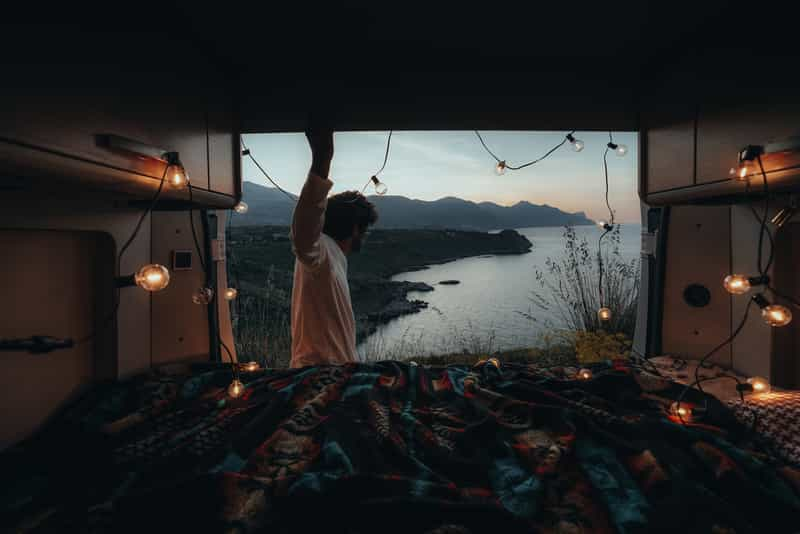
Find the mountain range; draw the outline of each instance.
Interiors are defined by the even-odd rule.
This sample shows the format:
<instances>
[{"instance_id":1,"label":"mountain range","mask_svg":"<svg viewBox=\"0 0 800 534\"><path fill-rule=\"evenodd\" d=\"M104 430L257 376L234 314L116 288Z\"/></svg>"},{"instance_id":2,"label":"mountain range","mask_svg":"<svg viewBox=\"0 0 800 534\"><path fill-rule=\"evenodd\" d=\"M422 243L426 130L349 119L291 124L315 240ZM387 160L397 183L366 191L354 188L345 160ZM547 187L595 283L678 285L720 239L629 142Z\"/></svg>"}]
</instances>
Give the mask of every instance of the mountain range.
<instances>
[{"instance_id":1,"label":"mountain range","mask_svg":"<svg viewBox=\"0 0 800 534\"><path fill-rule=\"evenodd\" d=\"M468 230L490 230L494 229L573 225L590 225L595 223L582 212L568 213L548 205L536 205L524 200L508 207L489 202L477 203L454 197L447 197L432 201L417 200L401 196L368 196L369 200L375 204L379 214L378 228L444 228ZM277 189L245 181L243 185L243 200L250 206L247 214L236 214L231 223L235 225L289 225L295 203Z\"/></svg>"}]
</instances>

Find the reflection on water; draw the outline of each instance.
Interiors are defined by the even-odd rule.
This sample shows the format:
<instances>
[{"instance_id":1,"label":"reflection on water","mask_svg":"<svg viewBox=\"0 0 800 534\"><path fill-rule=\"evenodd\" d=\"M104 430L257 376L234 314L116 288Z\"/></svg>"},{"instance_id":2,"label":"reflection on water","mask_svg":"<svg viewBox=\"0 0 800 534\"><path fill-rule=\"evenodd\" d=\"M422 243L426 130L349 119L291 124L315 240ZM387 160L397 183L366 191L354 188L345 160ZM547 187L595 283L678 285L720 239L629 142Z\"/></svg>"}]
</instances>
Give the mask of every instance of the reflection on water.
<instances>
[{"instance_id":1,"label":"reflection on water","mask_svg":"<svg viewBox=\"0 0 800 534\"><path fill-rule=\"evenodd\" d=\"M532 291L539 288L534 276L535 268L543 269L547 257L559 257L563 249L563 227L518 229L533 243L533 249L529 254L506 256L487 256L463 259L424 270L396 275L393 280L421 281L434 285L435 291L427 293L409 292L408 299L420 299L429 302L429 308L418 313L398 318L383 326L359 346L359 353L363 355L377 353L394 358L410 354L441 354L463 351L478 352L535 346L540 342L541 336L548 328L541 323L543 312L532 305L529 299ZM641 226L624 224L621 228L621 252L625 260L637 259L639 255ZM595 247L601 230L594 226L575 227L578 238L586 236L591 247ZM459 285L439 285L440 280L460 280ZM530 314L540 322L527 318L522 313Z\"/></svg>"}]
</instances>

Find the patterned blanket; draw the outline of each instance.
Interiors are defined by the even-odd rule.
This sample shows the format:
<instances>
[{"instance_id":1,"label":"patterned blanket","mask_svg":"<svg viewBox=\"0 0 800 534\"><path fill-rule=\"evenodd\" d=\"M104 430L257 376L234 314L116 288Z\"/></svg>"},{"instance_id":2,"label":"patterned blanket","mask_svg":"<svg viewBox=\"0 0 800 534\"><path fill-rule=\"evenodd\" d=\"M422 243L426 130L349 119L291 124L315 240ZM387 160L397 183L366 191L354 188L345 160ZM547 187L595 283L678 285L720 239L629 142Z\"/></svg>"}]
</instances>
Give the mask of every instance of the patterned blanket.
<instances>
[{"instance_id":1,"label":"patterned blanket","mask_svg":"<svg viewBox=\"0 0 800 534\"><path fill-rule=\"evenodd\" d=\"M711 533L796 532L800 526L800 471L777 460L722 404L695 391L685 399L697 408L689 425L668 418L666 408L681 392L680 385L654 380L621 365L596 364L591 380L574 380L560 370L510 364L429 368L393 362L243 373L246 389L242 398L230 399L225 390L232 376L228 367L207 365L166 367L128 381L96 387L31 440L0 455L3 476L2 527L15 531L102 531L345 532L461 533L696 532Z\"/></svg>"}]
</instances>

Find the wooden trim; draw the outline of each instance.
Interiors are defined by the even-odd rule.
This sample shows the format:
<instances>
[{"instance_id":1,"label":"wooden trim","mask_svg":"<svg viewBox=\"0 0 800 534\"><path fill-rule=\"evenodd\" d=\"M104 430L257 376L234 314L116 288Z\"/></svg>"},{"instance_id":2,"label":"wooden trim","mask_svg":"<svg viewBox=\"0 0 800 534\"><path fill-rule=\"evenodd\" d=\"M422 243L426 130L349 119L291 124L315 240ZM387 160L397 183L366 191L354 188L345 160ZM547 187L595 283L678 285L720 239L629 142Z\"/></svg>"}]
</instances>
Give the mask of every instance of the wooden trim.
<instances>
[{"instance_id":1,"label":"wooden trim","mask_svg":"<svg viewBox=\"0 0 800 534\"><path fill-rule=\"evenodd\" d=\"M162 178L130 171L89 159L32 145L4 139L0 139L0 187L8 186L17 189L30 189L35 191L82 190L100 190L128 194L138 198L150 200L157 190ZM235 197L194 187L192 192L194 204L199 207L210 209L230 209L238 202ZM161 194L162 200L189 201L189 191L164 188Z\"/></svg>"},{"instance_id":2,"label":"wooden trim","mask_svg":"<svg viewBox=\"0 0 800 534\"><path fill-rule=\"evenodd\" d=\"M696 204L721 202L730 203L747 200L749 196L761 192L761 178L755 175L750 178L751 184L748 192L747 182L731 179L726 179L658 192L647 195L645 202L651 206L668 205ZM800 191L800 166L797 167L767 172L769 187L770 192L795 192Z\"/></svg>"}]
</instances>

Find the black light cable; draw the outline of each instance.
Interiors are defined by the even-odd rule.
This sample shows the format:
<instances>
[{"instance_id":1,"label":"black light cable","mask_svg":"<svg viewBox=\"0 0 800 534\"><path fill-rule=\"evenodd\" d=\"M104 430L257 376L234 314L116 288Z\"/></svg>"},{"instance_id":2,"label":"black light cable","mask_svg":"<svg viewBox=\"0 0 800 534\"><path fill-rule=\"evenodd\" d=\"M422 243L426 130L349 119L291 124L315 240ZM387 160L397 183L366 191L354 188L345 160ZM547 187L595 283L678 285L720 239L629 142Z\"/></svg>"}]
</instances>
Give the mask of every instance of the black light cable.
<instances>
[{"instance_id":1,"label":"black light cable","mask_svg":"<svg viewBox=\"0 0 800 534\"><path fill-rule=\"evenodd\" d=\"M598 292L600 303L600 307L598 314L600 321L607 321L611 319L611 310L606 307L603 288L604 264L602 256L602 244L605 237L614 229L615 219L614 212L610 206L609 193L609 177L607 159L608 152L614 147L619 146L614 144L611 132L609 130L609 142L604 150L603 161L605 184L605 201L609 214L609 221L602 224L603 231L598 240Z\"/></svg>"},{"instance_id":2,"label":"black light cable","mask_svg":"<svg viewBox=\"0 0 800 534\"><path fill-rule=\"evenodd\" d=\"M217 321L216 328L217 339L220 345L227 353L230 361L233 378L229 391L236 386L241 387L237 363L234 359L232 352L222 340L219 322ZM208 281L208 270L205 263L202 258L202 253L197 236L193 219L193 210L190 205L189 214L195 248L202 268L205 280ZM215 291L209 304L217 306L216 302L219 297L219 291ZM190 201L192 203L192 196L191 191L193 187L189 183ZM237 388L237 394L231 396L240 396L241 390Z\"/></svg>"},{"instance_id":3,"label":"black light cable","mask_svg":"<svg viewBox=\"0 0 800 534\"><path fill-rule=\"evenodd\" d=\"M498 166L498 170L502 172L507 169L516 171L541 162L568 142L575 143L576 141L573 136L576 130L573 130L566 135L563 140L551 148L543 155L538 158L517 166L510 165L504 160L502 160L489 148L478 130L474 130L474 132L483 147L496 161Z\"/></svg>"},{"instance_id":4,"label":"black light cable","mask_svg":"<svg viewBox=\"0 0 800 534\"><path fill-rule=\"evenodd\" d=\"M376 191L379 195L385 194L387 188L378 178L385 168L387 164L389 155L393 130L390 130L387 139L384 158L383 162L379 170L372 175L361 190L362 196L371 183L375 185ZM358 200L357 198L350 202Z\"/></svg>"},{"instance_id":5,"label":"black light cable","mask_svg":"<svg viewBox=\"0 0 800 534\"><path fill-rule=\"evenodd\" d=\"M278 185L255 158L252 154L250 149L246 145L244 141L242 136L240 136L240 143L242 147L241 154L250 158L250 159L267 179L271 183L281 192L286 196L293 202L297 203L297 196L293 195L282 188Z\"/></svg>"}]
</instances>

